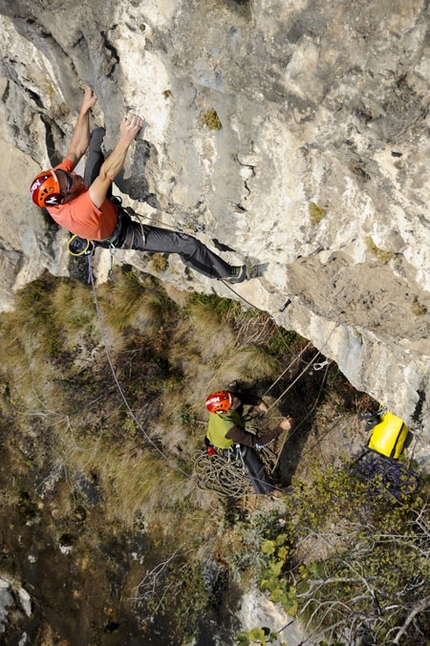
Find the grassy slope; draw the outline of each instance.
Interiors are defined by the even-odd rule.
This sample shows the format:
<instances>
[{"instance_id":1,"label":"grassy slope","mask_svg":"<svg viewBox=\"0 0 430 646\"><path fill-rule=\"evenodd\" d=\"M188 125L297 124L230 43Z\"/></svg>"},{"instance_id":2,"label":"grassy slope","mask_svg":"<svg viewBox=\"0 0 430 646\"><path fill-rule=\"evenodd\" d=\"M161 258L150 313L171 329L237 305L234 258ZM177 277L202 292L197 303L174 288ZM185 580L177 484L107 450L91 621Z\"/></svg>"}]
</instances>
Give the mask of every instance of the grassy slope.
<instances>
[{"instance_id":1,"label":"grassy slope","mask_svg":"<svg viewBox=\"0 0 430 646\"><path fill-rule=\"evenodd\" d=\"M5 552L4 570L17 577L37 601L32 618L15 622L17 633L24 627L37 644L133 643L144 634L148 643L185 644L188 634L199 635L198 622L202 613L228 626L227 604L234 608L236 588L231 578L259 567L246 554L245 538L252 552L265 532L264 503L251 497L247 503L231 504L197 487L192 462L202 445L205 428L204 396L234 379L254 385L262 395L306 345L302 338L277 328L265 314L243 311L237 302L194 294L182 308L169 299L161 285L152 277L118 270L115 281L97 288L97 299L102 325L98 319L91 287L75 281L44 276L17 294L15 311L1 317L1 434L3 465L0 476L3 508L2 533ZM335 413L344 417L369 403L369 399L353 391L333 366L329 375L332 389L323 388L322 377L306 370L293 390L280 399L272 414L273 424L280 415L291 411L299 421L308 418L283 458L285 481L307 469L299 460L307 440L314 443ZM309 349L270 391L272 401L281 396L316 351ZM314 450L303 463L320 459ZM79 630L73 619L80 614ZM27 559L33 549L35 561Z\"/></svg>"}]
</instances>

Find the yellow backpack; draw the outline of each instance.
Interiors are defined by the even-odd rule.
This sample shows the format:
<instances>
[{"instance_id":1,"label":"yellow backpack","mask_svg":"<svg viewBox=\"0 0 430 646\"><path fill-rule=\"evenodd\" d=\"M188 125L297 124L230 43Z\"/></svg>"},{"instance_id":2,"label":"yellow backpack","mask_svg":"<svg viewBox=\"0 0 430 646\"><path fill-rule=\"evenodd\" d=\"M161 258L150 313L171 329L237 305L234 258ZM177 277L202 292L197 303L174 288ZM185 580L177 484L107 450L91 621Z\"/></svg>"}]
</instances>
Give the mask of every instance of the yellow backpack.
<instances>
[{"instance_id":1,"label":"yellow backpack","mask_svg":"<svg viewBox=\"0 0 430 646\"><path fill-rule=\"evenodd\" d=\"M385 411L379 414L380 421L373 427L372 432L367 444L368 448L388 457L397 459L401 454L403 450L405 441L409 431L408 427L404 424L403 420L389 411Z\"/></svg>"}]
</instances>

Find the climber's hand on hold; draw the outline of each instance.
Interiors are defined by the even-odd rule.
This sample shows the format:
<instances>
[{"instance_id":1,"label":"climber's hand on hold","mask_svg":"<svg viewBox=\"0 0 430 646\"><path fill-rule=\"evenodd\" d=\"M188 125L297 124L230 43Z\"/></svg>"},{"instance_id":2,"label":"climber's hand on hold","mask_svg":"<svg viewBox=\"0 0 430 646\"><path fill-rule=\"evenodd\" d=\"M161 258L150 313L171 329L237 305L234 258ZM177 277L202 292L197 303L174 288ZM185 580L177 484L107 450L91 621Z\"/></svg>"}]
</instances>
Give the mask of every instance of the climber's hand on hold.
<instances>
[{"instance_id":1,"label":"climber's hand on hold","mask_svg":"<svg viewBox=\"0 0 430 646\"><path fill-rule=\"evenodd\" d=\"M88 113L90 109L94 106L97 101L97 97L91 87L86 87L85 89L84 96L82 102L81 109L81 113L84 114Z\"/></svg>"},{"instance_id":2,"label":"climber's hand on hold","mask_svg":"<svg viewBox=\"0 0 430 646\"><path fill-rule=\"evenodd\" d=\"M130 114L121 121L120 128L121 137L126 143L130 144L136 137L138 133L144 124L144 120L140 117L136 115Z\"/></svg>"}]
</instances>

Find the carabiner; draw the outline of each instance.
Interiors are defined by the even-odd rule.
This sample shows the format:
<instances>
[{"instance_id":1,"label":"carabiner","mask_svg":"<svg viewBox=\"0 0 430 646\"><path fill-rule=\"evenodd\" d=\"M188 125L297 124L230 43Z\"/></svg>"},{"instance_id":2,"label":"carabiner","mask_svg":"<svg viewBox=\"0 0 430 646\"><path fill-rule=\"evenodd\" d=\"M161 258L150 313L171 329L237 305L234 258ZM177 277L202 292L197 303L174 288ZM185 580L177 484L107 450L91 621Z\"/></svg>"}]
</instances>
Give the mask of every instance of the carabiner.
<instances>
[{"instance_id":1,"label":"carabiner","mask_svg":"<svg viewBox=\"0 0 430 646\"><path fill-rule=\"evenodd\" d=\"M109 244L110 260L110 267L108 273L108 278L107 276L108 281L114 281L113 264L113 259L116 252L116 249L113 244Z\"/></svg>"},{"instance_id":2,"label":"carabiner","mask_svg":"<svg viewBox=\"0 0 430 646\"><path fill-rule=\"evenodd\" d=\"M326 366L330 365L330 364L332 360L325 359L323 362L313 364L312 367L315 371L319 371L320 370Z\"/></svg>"}]
</instances>

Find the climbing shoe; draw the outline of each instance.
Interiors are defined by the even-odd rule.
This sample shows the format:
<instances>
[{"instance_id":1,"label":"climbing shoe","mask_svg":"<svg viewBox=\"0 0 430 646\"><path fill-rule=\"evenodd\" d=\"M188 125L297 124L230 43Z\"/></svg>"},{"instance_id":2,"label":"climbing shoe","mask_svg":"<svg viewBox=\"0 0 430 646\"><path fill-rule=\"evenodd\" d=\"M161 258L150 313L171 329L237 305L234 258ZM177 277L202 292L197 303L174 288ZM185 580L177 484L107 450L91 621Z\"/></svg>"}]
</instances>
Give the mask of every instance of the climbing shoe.
<instances>
[{"instance_id":1,"label":"climbing shoe","mask_svg":"<svg viewBox=\"0 0 430 646\"><path fill-rule=\"evenodd\" d=\"M229 276L224 279L230 284L235 284L240 283L247 280L247 274L246 265L236 266L231 267Z\"/></svg>"}]
</instances>

